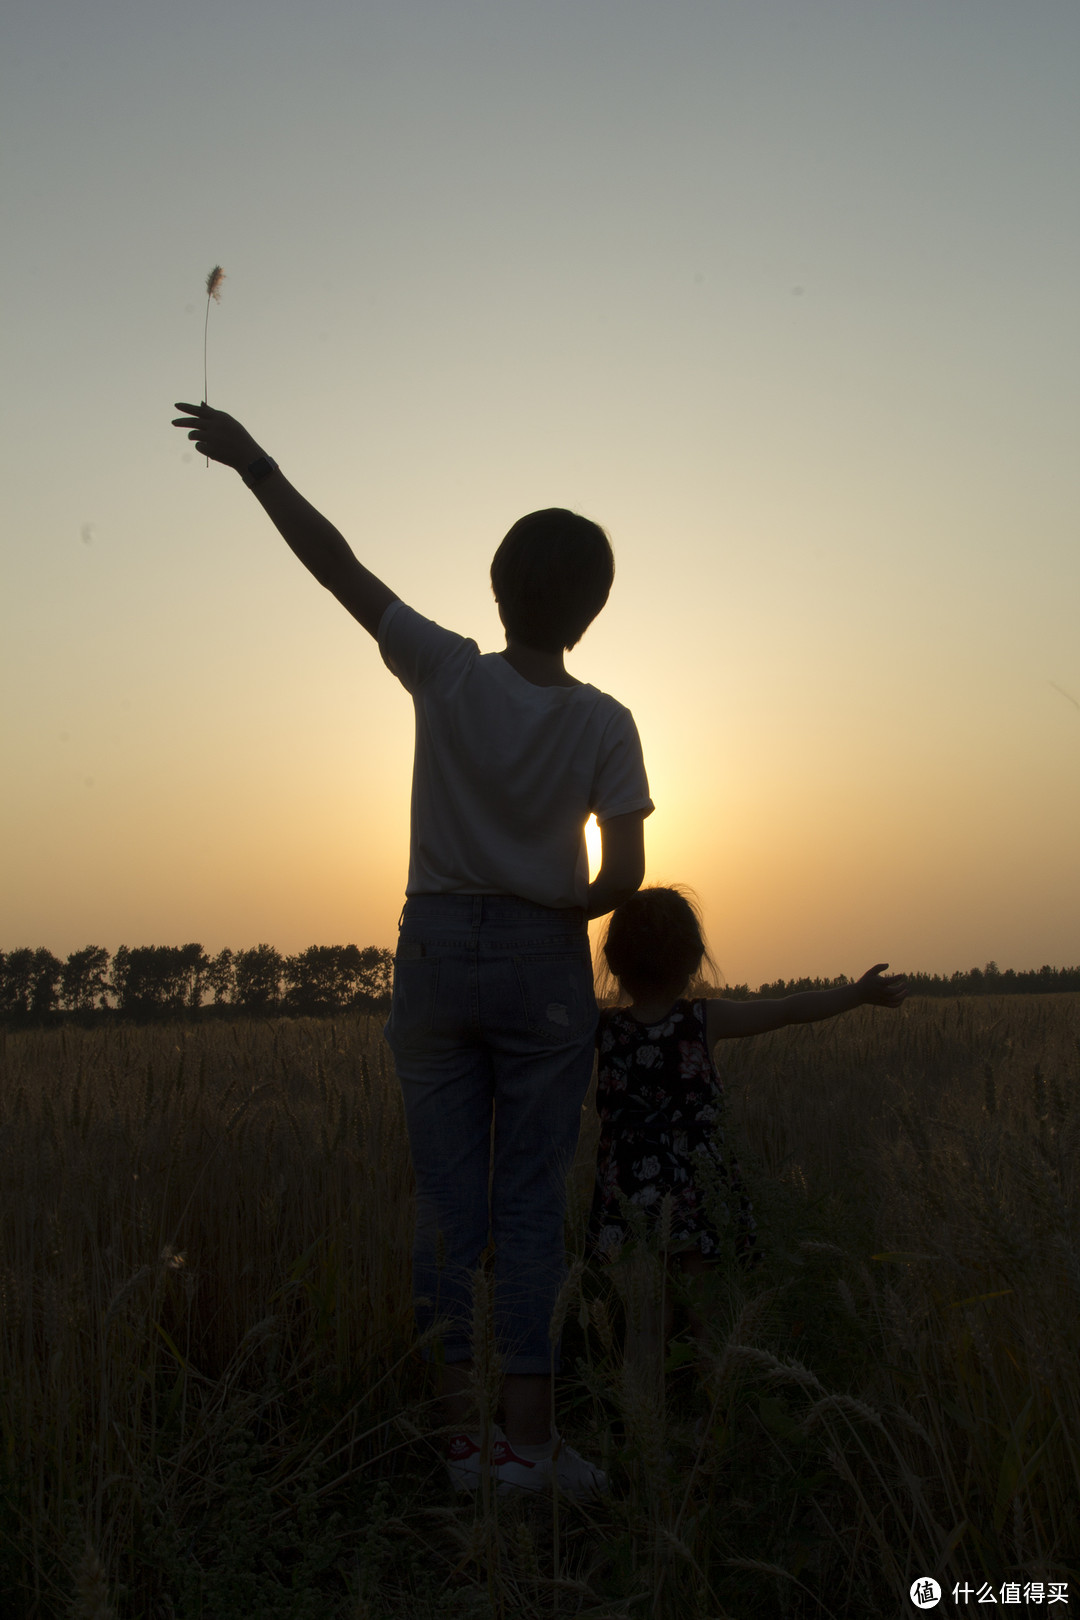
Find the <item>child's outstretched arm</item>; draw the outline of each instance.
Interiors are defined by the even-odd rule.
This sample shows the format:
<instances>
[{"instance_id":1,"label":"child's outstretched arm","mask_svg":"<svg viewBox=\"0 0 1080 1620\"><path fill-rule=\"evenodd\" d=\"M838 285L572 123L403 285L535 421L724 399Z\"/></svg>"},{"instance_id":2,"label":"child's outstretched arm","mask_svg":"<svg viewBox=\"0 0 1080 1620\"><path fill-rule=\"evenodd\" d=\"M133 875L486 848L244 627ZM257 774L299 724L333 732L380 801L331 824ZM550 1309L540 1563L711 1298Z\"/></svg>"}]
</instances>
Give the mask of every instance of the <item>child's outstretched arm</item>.
<instances>
[{"instance_id":1,"label":"child's outstretched arm","mask_svg":"<svg viewBox=\"0 0 1080 1620\"><path fill-rule=\"evenodd\" d=\"M177 402L176 408L188 414L173 421L173 425L185 429L200 453L241 473L250 488L297 557L373 637L387 606L397 598L396 593L360 564L340 532L296 491L277 467L268 468L265 453L238 420L207 405Z\"/></svg>"},{"instance_id":2,"label":"child's outstretched arm","mask_svg":"<svg viewBox=\"0 0 1080 1620\"><path fill-rule=\"evenodd\" d=\"M886 962L869 969L857 982L827 990L802 992L782 998L742 1002L719 998L707 1002L707 1034L710 1047L716 1040L759 1034L792 1024L825 1020L862 1005L875 1005L894 1008L899 1006L908 994L907 980L901 975L885 975Z\"/></svg>"}]
</instances>

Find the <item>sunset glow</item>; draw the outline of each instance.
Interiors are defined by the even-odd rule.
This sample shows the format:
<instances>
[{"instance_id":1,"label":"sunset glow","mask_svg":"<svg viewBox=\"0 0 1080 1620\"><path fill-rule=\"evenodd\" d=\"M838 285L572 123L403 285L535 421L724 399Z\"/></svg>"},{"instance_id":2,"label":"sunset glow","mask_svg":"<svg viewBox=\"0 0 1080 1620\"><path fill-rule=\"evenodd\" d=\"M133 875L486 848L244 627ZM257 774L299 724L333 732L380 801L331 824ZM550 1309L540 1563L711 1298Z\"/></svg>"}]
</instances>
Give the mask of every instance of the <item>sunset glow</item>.
<instances>
[{"instance_id":1,"label":"sunset glow","mask_svg":"<svg viewBox=\"0 0 1080 1620\"><path fill-rule=\"evenodd\" d=\"M484 3L264 6L91 9L22 6L8 26L9 240L27 260L12 275L4 500L6 709L0 948L158 943L392 944L406 871L412 708L365 633L301 570L236 476L204 462L169 424L173 402L201 391L207 267L227 267L226 293L210 320L209 388L348 537L359 557L420 611L496 650L502 643L486 572L499 538L524 511L557 503L586 512L611 533L618 570L609 605L567 660L572 673L615 694L637 717L657 811L647 822L648 881L686 882L701 898L714 955L730 981L858 971L878 960L907 971L1080 962L1080 682L1075 395L1080 228L1074 203L1080 12L1045 1L964 8L639 3L497 7Z\"/></svg>"}]
</instances>

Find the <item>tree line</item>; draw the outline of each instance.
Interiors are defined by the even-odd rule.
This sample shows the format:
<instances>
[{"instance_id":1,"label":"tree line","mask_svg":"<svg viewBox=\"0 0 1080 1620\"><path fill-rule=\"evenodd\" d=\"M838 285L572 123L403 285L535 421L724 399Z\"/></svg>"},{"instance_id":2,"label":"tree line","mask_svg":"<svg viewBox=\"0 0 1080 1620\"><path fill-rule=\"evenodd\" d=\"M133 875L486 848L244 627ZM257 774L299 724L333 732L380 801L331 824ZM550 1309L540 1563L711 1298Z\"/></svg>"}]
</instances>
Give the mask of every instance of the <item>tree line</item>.
<instances>
[{"instance_id":1,"label":"tree line","mask_svg":"<svg viewBox=\"0 0 1080 1620\"><path fill-rule=\"evenodd\" d=\"M289 957L265 943L238 952L227 948L210 957L198 943L177 946L120 946L112 956L101 946L87 946L62 961L48 949L23 947L0 955L0 1019L9 1024L52 1022L66 1015L85 1021L107 1018L142 1020L234 1011L253 1016L280 1014L318 1016L350 1010L379 1011L388 1009L394 958L387 948L353 945L315 946Z\"/></svg>"},{"instance_id":2,"label":"tree line","mask_svg":"<svg viewBox=\"0 0 1080 1620\"><path fill-rule=\"evenodd\" d=\"M906 974L912 995L935 997L1056 993L1080 990L1080 967L1057 968L1046 965L1036 970L1000 970L992 960L982 969L977 967L944 975L915 972ZM848 984L850 979L843 975L836 978L804 978L788 981L781 979L752 991L746 984L726 987L724 994L736 999L775 998L810 990L828 989Z\"/></svg>"},{"instance_id":3,"label":"tree line","mask_svg":"<svg viewBox=\"0 0 1080 1620\"><path fill-rule=\"evenodd\" d=\"M103 947L87 946L62 961L48 949L26 947L0 954L0 1019L9 1026L57 1021L65 1016L87 1021L105 1018L137 1020L218 1014L323 1016L350 1010L378 1012L389 1009L394 957L388 948L355 945L315 946L287 957L268 944L209 956L198 943L180 946L120 946L112 957ZM949 975L907 974L914 996L955 996L1050 993L1080 990L1080 967L1001 971L995 962ZM766 982L753 991L746 983L725 987L724 994L736 999L772 998L847 984L847 977Z\"/></svg>"}]
</instances>

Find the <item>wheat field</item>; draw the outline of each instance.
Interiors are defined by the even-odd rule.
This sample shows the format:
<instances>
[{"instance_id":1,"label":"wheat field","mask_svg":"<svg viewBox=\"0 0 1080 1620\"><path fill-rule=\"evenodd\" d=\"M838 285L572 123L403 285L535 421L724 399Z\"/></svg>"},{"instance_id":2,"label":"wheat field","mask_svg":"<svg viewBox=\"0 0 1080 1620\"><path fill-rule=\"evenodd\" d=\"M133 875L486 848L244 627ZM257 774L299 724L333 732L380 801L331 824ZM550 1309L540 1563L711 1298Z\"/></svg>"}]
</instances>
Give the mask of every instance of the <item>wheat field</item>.
<instances>
[{"instance_id":1,"label":"wheat field","mask_svg":"<svg viewBox=\"0 0 1080 1620\"><path fill-rule=\"evenodd\" d=\"M413 1328L409 1294L411 1180L400 1097L377 1021L359 1018L31 1031L4 1036L0 1112L0 1588L4 1616L184 1620L592 1615L597 1620L904 1615L915 1577L988 1584L1080 1581L1080 1244L1078 1238L1080 995L911 1001L899 1016L869 1010L721 1048L729 1111L724 1131L752 1192L764 1261L751 1272L722 1264L693 1302L708 1327L703 1349L678 1314L664 1367L651 1372L623 1355L623 1329L667 1283L647 1247L608 1269L586 1259L584 1234L595 1122L587 1107L570 1197L558 1425L570 1441L609 1471L611 1496L583 1507L550 1498L455 1500L444 1483L430 1376ZM479 1278L477 1335L483 1337L485 1287Z\"/></svg>"}]
</instances>

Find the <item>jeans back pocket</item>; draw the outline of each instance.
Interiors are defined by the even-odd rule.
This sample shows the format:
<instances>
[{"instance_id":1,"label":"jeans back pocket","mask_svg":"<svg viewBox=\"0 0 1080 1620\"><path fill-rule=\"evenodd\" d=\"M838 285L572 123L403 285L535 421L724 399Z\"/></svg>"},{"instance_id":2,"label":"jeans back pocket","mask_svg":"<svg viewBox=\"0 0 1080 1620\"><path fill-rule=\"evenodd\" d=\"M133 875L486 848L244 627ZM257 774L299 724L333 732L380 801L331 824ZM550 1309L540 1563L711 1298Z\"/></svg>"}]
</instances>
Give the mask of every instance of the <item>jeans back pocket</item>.
<instances>
[{"instance_id":1,"label":"jeans back pocket","mask_svg":"<svg viewBox=\"0 0 1080 1620\"><path fill-rule=\"evenodd\" d=\"M513 957L526 1027L536 1038L553 1045L576 1043L591 1035L595 1027L597 1015L591 962L586 954L576 951L553 953L523 953Z\"/></svg>"}]
</instances>

